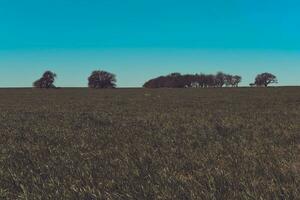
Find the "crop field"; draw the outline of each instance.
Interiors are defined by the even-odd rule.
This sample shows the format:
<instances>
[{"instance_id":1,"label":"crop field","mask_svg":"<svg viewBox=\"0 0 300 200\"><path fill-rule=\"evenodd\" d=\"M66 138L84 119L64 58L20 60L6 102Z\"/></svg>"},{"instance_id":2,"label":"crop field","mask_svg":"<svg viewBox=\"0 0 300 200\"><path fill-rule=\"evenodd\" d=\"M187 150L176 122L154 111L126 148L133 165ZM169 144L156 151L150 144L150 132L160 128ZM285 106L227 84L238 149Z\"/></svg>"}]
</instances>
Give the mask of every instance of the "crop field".
<instances>
[{"instance_id":1,"label":"crop field","mask_svg":"<svg viewBox=\"0 0 300 200\"><path fill-rule=\"evenodd\" d=\"M45 199L84 199L88 200L99 199L171 199L300 199L300 87L280 87L276 88L154 89L110 89L104 90L82 89L0 89L0 199L22 199L26 200Z\"/></svg>"}]
</instances>

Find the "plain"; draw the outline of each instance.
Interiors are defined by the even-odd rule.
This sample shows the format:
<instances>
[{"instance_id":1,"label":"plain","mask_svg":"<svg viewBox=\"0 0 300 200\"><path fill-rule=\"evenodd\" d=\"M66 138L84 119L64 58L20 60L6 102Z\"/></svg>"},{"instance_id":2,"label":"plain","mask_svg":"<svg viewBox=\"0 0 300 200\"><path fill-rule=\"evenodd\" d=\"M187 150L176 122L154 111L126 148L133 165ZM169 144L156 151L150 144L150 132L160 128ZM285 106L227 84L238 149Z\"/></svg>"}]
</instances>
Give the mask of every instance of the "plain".
<instances>
[{"instance_id":1,"label":"plain","mask_svg":"<svg viewBox=\"0 0 300 200\"><path fill-rule=\"evenodd\" d=\"M0 198L5 199L298 199L300 194L300 87L279 87L277 88L217 88L195 89L105 89L101 90L83 89L0 89Z\"/></svg>"}]
</instances>

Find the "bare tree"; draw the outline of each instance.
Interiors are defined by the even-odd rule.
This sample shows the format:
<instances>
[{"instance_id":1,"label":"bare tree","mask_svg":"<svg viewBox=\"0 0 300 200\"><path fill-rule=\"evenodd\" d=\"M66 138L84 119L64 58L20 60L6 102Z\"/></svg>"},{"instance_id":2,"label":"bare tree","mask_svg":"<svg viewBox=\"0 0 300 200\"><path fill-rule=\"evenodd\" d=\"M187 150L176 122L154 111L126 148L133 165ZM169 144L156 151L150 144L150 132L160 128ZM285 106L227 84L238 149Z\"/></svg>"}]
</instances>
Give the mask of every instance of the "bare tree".
<instances>
[{"instance_id":1,"label":"bare tree","mask_svg":"<svg viewBox=\"0 0 300 200\"><path fill-rule=\"evenodd\" d=\"M278 83L278 81L275 75L265 72L267 73L258 74L255 79L255 84L258 86L263 86L267 87L269 84Z\"/></svg>"},{"instance_id":2,"label":"bare tree","mask_svg":"<svg viewBox=\"0 0 300 200\"><path fill-rule=\"evenodd\" d=\"M116 76L113 74L105 71L97 70L98 71L93 71L89 77L88 78L88 86L91 88L115 88L116 86Z\"/></svg>"},{"instance_id":3,"label":"bare tree","mask_svg":"<svg viewBox=\"0 0 300 200\"><path fill-rule=\"evenodd\" d=\"M44 73L40 79L36 80L33 84L34 87L39 88L55 88L55 85L53 84L55 80L55 79L57 76L56 74L50 71L48 71L44 72Z\"/></svg>"}]
</instances>

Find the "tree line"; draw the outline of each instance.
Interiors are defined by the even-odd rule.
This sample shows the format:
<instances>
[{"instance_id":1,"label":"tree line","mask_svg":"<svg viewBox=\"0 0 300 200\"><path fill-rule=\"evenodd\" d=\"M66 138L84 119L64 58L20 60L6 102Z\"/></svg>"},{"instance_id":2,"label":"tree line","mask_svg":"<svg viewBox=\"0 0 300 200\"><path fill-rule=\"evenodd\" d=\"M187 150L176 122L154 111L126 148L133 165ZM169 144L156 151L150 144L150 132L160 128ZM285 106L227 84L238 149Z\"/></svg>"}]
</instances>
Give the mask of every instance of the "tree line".
<instances>
[{"instance_id":1,"label":"tree line","mask_svg":"<svg viewBox=\"0 0 300 200\"><path fill-rule=\"evenodd\" d=\"M184 88L193 87L197 88L216 87L221 87L225 86L230 87L238 87L242 79L242 77L238 75L234 75L228 74L221 72L214 74L180 74L182 73L172 73L166 76L161 76L149 80L142 86L145 88ZM92 72L88 79L88 87L97 89L98 88L115 88L117 80L115 74L105 71L101 70L97 70ZM48 71L43 73L41 78L33 82L33 87L38 88L57 88L54 84L55 80L57 76L54 72ZM255 79L254 83L251 83L250 86L267 87L269 84L278 83L276 76L270 73L266 73L258 74Z\"/></svg>"},{"instance_id":2,"label":"tree line","mask_svg":"<svg viewBox=\"0 0 300 200\"><path fill-rule=\"evenodd\" d=\"M156 78L152 79L148 81L144 84L144 87L149 88L159 88L163 87L174 88L195 87L199 87L203 88L208 87L223 87L224 85L234 87L238 87L238 84L241 82L242 78L241 76L235 75L226 74L222 72L218 72L218 73L214 75L212 74L185 74L183 75L179 73L172 73L166 76L160 76Z\"/></svg>"}]
</instances>

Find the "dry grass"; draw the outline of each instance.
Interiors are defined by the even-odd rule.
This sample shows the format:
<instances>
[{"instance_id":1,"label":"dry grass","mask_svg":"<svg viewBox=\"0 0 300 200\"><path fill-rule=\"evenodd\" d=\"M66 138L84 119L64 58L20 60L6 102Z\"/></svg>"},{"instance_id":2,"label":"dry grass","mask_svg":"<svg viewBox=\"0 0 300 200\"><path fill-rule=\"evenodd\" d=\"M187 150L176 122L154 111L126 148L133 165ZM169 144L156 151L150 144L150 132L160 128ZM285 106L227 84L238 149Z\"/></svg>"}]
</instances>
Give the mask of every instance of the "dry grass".
<instances>
[{"instance_id":1,"label":"dry grass","mask_svg":"<svg viewBox=\"0 0 300 200\"><path fill-rule=\"evenodd\" d=\"M299 155L300 151L300 88L289 88L193 89L159 89L155 90L137 89L96 90L81 89L37 90L28 89L21 90L0 90L0 199L167 199L297 199L300 195Z\"/></svg>"}]
</instances>

